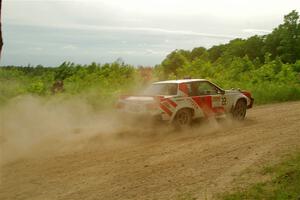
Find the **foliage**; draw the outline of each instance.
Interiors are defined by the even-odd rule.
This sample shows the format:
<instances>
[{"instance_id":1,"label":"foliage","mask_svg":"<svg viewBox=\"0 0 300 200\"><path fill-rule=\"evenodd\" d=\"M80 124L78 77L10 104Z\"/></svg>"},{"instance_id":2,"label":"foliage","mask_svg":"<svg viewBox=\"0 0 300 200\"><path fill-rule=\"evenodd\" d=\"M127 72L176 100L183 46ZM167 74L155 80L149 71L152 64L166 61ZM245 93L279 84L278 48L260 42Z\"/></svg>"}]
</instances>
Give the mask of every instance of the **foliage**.
<instances>
[{"instance_id":1,"label":"foliage","mask_svg":"<svg viewBox=\"0 0 300 200\"><path fill-rule=\"evenodd\" d=\"M165 58L161 64L155 67L155 74L159 74L159 79L182 78L187 77L211 79L213 81L226 88L231 88L236 87L252 91L257 103L264 103L291 100L300 100L300 25L298 13L295 10L284 17L284 23L275 28L270 34L262 36L253 36L247 39L235 39L226 44L211 47L209 50L202 47L195 48L191 51L181 50L176 50L172 52Z\"/></svg>"},{"instance_id":2,"label":"foliage","mask_svg":"<svg viewBox=\"0 0 300 200\"><path fill-rule=\"evenodd\" d=\"M40 66L34 67L29 66L27 67L14 67L12 66L0 68L0 103L3 103L8 100L19 95L26 94L41 95L46 97L52 95L51 90L56 80L63 80L64 84L64 95L79 95L90 101L90 103L100 108L112 103L114 97L118 95L119 93L127 91L134 88L138 80L137 71L133 66L118 63L104 64L104 65L93 63L90 65L85 65L83 66L65 62L57 68L51 67L44 67Z\"/></svg>"},{"instance_id":3,"label":"foliage","mask_svg":"<svg viewBox=\"0 0 300 200\"><path fill-rule=\"evenodd\" d=\"M118 94L131 91L139 88L151 81L183 78L187 77L198 78L204 78L212 80L224 88L238 88L249 90L253 93L256 103L265 103L300 99L300 29L299 16L296 11L293 11L284 17L284 22L276 28L270 34L262 36L253 36L247 39L235 39L226 44L217 45L207 49L203 47L197 47L191 50L176 50L172 52L158 65L153 68L139 67L138 68L125 64L120 58L116 62L104 64L92 63L88 65L79 65L69 62L64 62L59 67L28 66L24 67L8 66L0 68L0 105L13 98L20 95L29 94L38 95L47 97L52 95L51 89L53 88L56 81L63 81L64 86L63 95L68 96L79 95L87 99L95 106L101 108L112 104L113 100Z\"/></svg>"}]
</instances>

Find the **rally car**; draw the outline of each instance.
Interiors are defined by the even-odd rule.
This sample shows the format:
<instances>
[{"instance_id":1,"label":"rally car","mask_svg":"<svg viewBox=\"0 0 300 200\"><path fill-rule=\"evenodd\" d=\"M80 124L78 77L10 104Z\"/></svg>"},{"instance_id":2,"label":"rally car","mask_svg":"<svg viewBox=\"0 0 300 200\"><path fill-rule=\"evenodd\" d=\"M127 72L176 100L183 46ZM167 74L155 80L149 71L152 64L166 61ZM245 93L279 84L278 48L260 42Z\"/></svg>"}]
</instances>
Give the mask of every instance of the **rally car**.
<instances>
[{"instance_id":1,"label":"rally car","mask_svg":"<svg viewBox=\"0 0 300 200\"><path fill-rule=\"evenodd\" d=\"M185 79L181 80L172 80L156 82L146 89L139 95L121 96L116 104L119 111L128 114L151 116L174 124L180 126L185 126L190 125L193 120L194 119L206 117L206 118L229 114L234 118L238 120L243 120L246 114L246 110L252 107L254 100L249 92L238 89L225 90L213 83L205 79Z\"/></svg>"}]
</instances>

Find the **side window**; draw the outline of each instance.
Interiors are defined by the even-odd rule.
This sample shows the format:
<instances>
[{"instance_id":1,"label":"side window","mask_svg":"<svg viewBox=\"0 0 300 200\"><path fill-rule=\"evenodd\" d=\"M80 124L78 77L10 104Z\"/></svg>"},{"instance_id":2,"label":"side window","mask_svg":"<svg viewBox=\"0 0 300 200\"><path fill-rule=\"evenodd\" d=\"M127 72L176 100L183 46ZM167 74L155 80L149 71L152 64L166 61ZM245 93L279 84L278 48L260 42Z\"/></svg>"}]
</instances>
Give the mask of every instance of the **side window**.
<instances>
[{"instance_id":1,"label":"side window","mask_svg":"<svg viewBox=\"0 0 300 200\"><path fill-rule=\"evenodd\" d=\"M217 88L213 85L208 82L199 82L198 87L198 91L199 95L215 95L220 93L219 89Z\"/></svg>"},{"instance_id":2,"label":"side window","mask_svg":"<svg viewBox=\"0 0 300 200\"><path fill-rule=\"evenodd\" d=\"M188 88L189 96L194 96L209 95L213 95L220 94L221 92L218 88L208 82L204 81L200 81L202 82L193 82L186 84Z\"/></svg>"},{"instance_id":3,"label":"side window","mask_svg":"<svg viewBox=\"0 0 300 200\"><path fill-rule=\"evenodd\" d=\"M177 94L178 84L169 84L167 88L167 94L170 95L176 95Z\"/></svg>"}]
</instances>

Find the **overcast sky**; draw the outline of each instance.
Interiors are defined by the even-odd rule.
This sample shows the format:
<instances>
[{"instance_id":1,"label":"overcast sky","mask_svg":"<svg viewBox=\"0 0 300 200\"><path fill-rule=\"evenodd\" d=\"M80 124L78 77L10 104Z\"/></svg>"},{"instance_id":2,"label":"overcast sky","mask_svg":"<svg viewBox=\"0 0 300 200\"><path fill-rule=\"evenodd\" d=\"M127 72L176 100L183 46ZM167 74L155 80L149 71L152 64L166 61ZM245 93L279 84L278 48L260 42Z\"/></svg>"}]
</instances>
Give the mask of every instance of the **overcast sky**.
<instances>
[{"instance_id":1,"label":"overcast sky","mask_svg":"<svg viewBox=\"0 0 300 200\"><path fill-rule=\"evenodd\" d=\"M166 55L175 49L190 49L201 46L208 47L226 42L237 37L245 38L257 34L266 34L281 23L284 15L295 9L300 12L300 0L161 0L29 0L3 0L2 10L2 17L4 44L4 51L2 56L1 65L33 65L42 64L48 66L55 66L60 64L64 61L69 61L81 64L86 64L94 61L98 63L112 62L120 57L128 64L152 66L161 62Z\"/></svg>"}]
</instances>

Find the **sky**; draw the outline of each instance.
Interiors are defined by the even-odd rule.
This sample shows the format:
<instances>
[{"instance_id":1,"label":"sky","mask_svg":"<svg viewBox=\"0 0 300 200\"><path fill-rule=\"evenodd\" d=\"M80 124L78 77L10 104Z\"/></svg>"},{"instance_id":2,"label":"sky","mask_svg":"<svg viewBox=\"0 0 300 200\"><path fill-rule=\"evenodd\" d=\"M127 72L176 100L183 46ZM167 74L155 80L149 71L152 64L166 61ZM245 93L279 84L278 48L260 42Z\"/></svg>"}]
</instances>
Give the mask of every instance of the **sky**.
<instances>
[{"instance_id":1,"label":"sky","mask_svg":"<svg viewBox=\"0 0 300 200\"><path fill-rule=\"evenodd\" d=\"M300 0L173 0L3 0L2 7L2 24L4 44L0 65L32 65L57 66L66 61L82 64L88 64L92 62L103 63L112 62L120 58L126 63L135 65L152 66L159 63L172 51L176 49L184 49L188 50L202 46L208 48L212 46L225 43L235 38L246 38L256 34L261 35L268 34L283 21L283 16L294 10L300 11Z\"/></svg>"}]
</instances>

